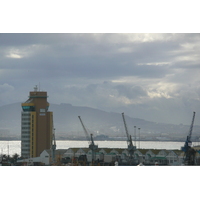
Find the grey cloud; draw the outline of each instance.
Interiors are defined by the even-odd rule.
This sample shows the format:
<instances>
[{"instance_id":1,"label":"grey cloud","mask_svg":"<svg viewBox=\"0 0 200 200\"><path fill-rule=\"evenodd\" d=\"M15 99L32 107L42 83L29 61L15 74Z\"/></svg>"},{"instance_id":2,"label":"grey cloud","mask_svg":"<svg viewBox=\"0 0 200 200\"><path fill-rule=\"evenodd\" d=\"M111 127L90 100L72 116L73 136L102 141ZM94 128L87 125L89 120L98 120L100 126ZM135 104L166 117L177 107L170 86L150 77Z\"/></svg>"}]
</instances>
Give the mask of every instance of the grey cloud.
<instances>
[{"instance_id":1,"label":"grey cloud","mask_svg":"<svg viewBox=\"0 0 200 200\"><path fill-rule=\"evenodd\" d=\"M85 105L105 109L112 111L127 111L132 115L147 119L164 120L173 121L173 117L170 118L170 114L173 110L177 110L176 118L180 117L180 120L174 119L174 121L180 121L187 112L194 109L198 110L200 81L198 82L200 71L198 55L200 50L200 34L125 34L0 34L0 85L8 84L13 90L8 88L6 99L1 97L5 94L0 89L0 104L5 104L10 102L21 101L26 97L31 89L40 82L43 89L47 90L53 103L60 103L64 102L79 105ZM111 81L124 79L125 83L114 83ZM162 96L161 91L167 94L172 98L168 99ZM150 97L148 92L153 92L158 95L154 97ZM124 98L131 101L128 104L124 103ZM131 100L137 100L132 105ZM125 82L132 79L132 83ZM141 97L144 101L138 101ZM155 117L151 115L155 112ZM181 110L179 115L178 109Z\"/></svg>"},{"instance_id":2,"label":"grey cloud","mask_svg":"<svg viewBox=\"0 0 200 200\"><path fill-rule=\"evenodd\" d=\"M82 34L75 37L69 34L69 38L64 35L60 34L39 34L35 36L34 34L25 34L25 41L29 41L33 36L32 43L46 43L43 41L49 41L48 46L41 51L37 52L30 59L8 60L7 58L6 63L10 61L9 68L15 67L17 62L19 67L28 66L39 70L43 69L56 74L62 69L61 75L66 72L72 76L77 77L81 76L89 78L92 77L100 78L105 77L114 77L134 75L143 77L144 76L154 77L158 76L161 77L169 70L165 67L153 66L149 67L143 66L138 66L137 63L169 61L167 60L171 58L166 59L166 52L170 51L170 49L178 48L178 44L160 41L152 43L150 42L142 44L134 43L126 44L128 43L116 44L98 43L91 39L88 45L85 41L89 41L89 37L92 34ZM117 52L116 50L124 46L133 49L133 52L125 53ZM59 44L65 37L63 44ZM74 39L72 41L68 41L70 37ZM22 40L22 36L19 35L20 41ZM78 38L79 44L75 39L74 38ZM60 41L58 44L54 41Z\"/></svg>"},{"instance_id":3,"label":"grey cloud","mask_svg":"<svg viewBox=\"0 0 200 200\"><path fill-rule=\"evenodd\" d=\"M128 85L130 86L124 85L118 85L114 87L118 92L120 94L118 95L125 96L130 99L133 99L139 96L147 96L147 93L142 87L138 86L132 86Z\"/></svg>"}]
</instances>

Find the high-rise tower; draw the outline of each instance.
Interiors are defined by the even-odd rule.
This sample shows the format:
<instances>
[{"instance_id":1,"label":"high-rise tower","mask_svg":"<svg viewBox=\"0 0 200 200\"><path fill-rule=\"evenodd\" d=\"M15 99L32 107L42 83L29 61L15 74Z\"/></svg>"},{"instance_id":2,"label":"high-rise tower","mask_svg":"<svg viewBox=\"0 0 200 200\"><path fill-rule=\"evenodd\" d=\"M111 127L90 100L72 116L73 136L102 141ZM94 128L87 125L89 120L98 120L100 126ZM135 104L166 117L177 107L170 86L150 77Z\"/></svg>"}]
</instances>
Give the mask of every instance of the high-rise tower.
<instances>
[{"instance_id":1,"label":"high-rise tower","mask_svg":"<svg viewBox=\"0 0 200 200\"><path fill-rule=\"evenodd\" d=\"M25 158L34 157L38 157L43 150L51 148L53 131L53 112L48 112L49 104L47 101L47 92L42 91L38 91L37 85L34 89L34 91L30 92L30 94L29 99L25 102L20 105L22 105L21 122L21 156Z\"/></svg>"}]
</instances>

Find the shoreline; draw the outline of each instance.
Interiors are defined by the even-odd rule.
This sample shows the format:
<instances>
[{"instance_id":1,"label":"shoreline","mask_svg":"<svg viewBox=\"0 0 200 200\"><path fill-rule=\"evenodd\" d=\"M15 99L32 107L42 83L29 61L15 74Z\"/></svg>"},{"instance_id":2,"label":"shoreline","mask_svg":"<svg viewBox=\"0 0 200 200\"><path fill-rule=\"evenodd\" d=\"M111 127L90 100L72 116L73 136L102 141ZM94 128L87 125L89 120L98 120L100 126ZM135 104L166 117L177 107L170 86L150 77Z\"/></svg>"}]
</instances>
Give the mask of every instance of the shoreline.
<instances>
[{"instance_id":1,"label":"shoreline","mask_svg":"<svg viewBox=\"0 0 200 200\"><path fill-rule=\"evenodd\" d=\"M157 142L186 142L183 140L154 140L156 139L152 140L154 139L150 140L148 139L144 140L145 139L141 140L136 140L136 142L141 141ZM57 138L56 141L88 141L84 139L73 138L75 139L63 138ZM0 141L21 141L21 139L17 138L0 138ZM127 141L124 139L110 139L102 140L104 139L100 140L99 139L94 141ZM197 141L192 141L195 142Z\"/></svg>"}]
</instances>

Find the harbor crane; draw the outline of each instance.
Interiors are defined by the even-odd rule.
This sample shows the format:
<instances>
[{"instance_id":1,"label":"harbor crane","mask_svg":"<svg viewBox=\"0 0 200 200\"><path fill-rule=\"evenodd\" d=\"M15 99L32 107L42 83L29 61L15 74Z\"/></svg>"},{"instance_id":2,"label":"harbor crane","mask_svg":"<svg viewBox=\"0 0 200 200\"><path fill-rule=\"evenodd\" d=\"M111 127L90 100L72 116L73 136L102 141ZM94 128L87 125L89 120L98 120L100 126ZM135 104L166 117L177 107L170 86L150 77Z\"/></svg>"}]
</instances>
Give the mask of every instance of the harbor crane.
<instances>
[{"instance_id":1,"label":"harbor crane","mask_svg":"<svg viewBox=\"0 0 200 200\"><path fill-rule=\"evenodd\" d=\"M189 131L189 133L186 139L184 147L181 148L182 151L184 151L184 155L183 162L184 165L194 165L195 163L195 155L196 151L192 148L191 147L192 143L191 139L193 127L195 116L195 112L193 112L193 116L191 125Z\"/></svg>"},{"instance_id":2,"label":"harbor crane","mask_svg":"<svg viewBox=\"0 0 200 200\"><path fill-rule=\"evenodd\" d=\"M56 146L55 133L55 128L53 127L52 141L51 149L52 159L52 163L53 165L56 161L55 156Z\"/></svg>"},{"instance_id":3,"label":"harbor crane","mask_svg":"<svg viewBox=\"0 0 200 200\"><path fill-rule=\"evenodd\" d=\"M133 164L133 159L134 151L136 150L136 146L133 145L132 138L130 134L129 136L128 130L125 119L124 113L122 113L122 116L123 120L126 133L127 137L128 150L129 154L129 158L130 160L129 159L130 165Z\"/></svg>"},{"instance_id":4,"label":"harbor crane","mask_svg":"<svg viewBox=\"0 0 200 200\"><path fill-rule=\"evenodd\" d=\"M80 116L78 116L79 119L83 128L87 139L89 143L89 149L91 149L92 153L92 165L94 163L95 159L95 153L98 148L98 145L95 145L93 138L93 134L90 134L90 137L88 132L84 125Z\"/></svg>"}]
</instances>

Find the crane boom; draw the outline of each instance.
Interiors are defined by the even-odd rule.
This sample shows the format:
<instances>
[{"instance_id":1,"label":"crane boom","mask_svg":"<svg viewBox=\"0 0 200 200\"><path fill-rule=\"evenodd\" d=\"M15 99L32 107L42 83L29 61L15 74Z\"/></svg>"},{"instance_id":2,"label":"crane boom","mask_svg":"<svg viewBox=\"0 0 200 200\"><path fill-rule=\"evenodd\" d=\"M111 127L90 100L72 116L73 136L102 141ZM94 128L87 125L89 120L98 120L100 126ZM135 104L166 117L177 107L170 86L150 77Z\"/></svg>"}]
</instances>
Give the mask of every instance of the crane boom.
<instances>
[{"instance_id":1,"label":"crane boom","mask_svg":"<svg viewBox=\"0 0 200 200\"><path fill-rule=\"evenodd\" d=\"M84 125L80 116L78 116L79 119L84 130L87 140L90 141L90 138L87 130Z\"/></svg>"},{"instance_id":2,"label":"crane boom","mask_svg":"<svg viewBox=\"0 0 200 200\"><path fill-rule=\"evenodd\" d=\"M195 150L191 148L192 143L191 139L192 133L194 122L195 116L195 112L193 112L193 116L191 126L190 125L189 133L186 139L184 147L181 148L181 150L185 152L183 162L186 165L194 165Z\"/></svg>"},{"instance_id":3,"label":"crane boom","mask_svg":"<svg viewBox=\"0 0 200 200\"><path fill-rule=\"evenodd\" d=\"M92 164L94 162L95 158L95 152L98 148L98 145L95 145L93 138L93 134L90 134L90 138L88 132L83 123L80 116L78 116L79 119L81 123L84 130L84 131L89 143L89 148L91 149L92 153Z\"/></svg>"},{"instance_id":4,"label":"crane boom","mask_svg":"<svg viewBox=\"0 0 200 200\"><path fill-rule=\"evenodd\" d=\"M133 161L133 157L134 151L136 148L137 147L133 146L132 139L131 135L129 135L128 130L125 119L124 113L122 113L122 116L123 120L126 133L127 136L128 150L130 158L130 163L131 165Z\"/></svg>"},{"instance_id":5,"label":"crane boom","mask_svg":"<svg viewBox=\"0 0 200 200\"><path fill-rule=\"evenodd\" d=\"M191 138L193 127L195 116L195 112L193 112L193 116L192 121L189 132L188 139L189 140L191 140Z\"/></svg>"},{"instance_id":6,"label":"crane boom","mask_svg":"<svg viewBox=\"0 0 200 200\"><path fill-rule=\"evenodd\" d=\"M126 133L127 137L127 141L131 140L130 139L130 137L128 131L128 130L125 119L124 113L122 113L122 116L123 120Z\"/></svg>"}]
</instances>

